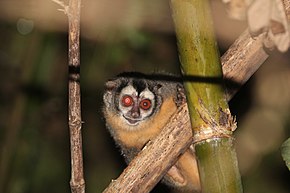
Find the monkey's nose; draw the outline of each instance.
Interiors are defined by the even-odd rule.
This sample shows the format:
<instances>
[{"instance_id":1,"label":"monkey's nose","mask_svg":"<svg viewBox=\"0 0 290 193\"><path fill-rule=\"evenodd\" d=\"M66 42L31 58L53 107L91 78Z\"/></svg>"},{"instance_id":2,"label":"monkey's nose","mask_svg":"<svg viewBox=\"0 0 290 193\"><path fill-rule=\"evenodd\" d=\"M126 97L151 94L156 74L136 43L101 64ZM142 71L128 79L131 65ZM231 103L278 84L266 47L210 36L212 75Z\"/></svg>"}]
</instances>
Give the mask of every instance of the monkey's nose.
<instances>
[{"instance_id":1,"label":"monkey's nose","mask_svg":"<svg viewBox=\"0 0 290 193\"><path fill-rule=\"evenodd\" d=\"M131 114L132 117L135 118L139 118L140 116L140 112L138 111L133 111Z\"/></svg>"},{"instance_id":2,"label":"monkey's nose","mask_svg":"<svg viewBox=\"0 0 290 193\"><path fill-rule=\"evenodd\" d=\"M140 112L138 106L134 106L131 110L131 117L136 119L137 118L141 117L140 116Z\"/></svg>"}]
</instances>

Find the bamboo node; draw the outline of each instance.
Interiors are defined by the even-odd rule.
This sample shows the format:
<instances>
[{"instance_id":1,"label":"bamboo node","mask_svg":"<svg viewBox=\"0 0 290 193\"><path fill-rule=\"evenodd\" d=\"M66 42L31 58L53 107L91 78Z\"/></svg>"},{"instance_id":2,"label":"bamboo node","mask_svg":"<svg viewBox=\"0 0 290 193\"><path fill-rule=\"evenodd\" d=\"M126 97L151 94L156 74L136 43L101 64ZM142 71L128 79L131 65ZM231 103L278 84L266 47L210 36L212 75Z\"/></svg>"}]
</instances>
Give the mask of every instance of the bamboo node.
<instances>
[{"instance_id":1,"label":"bamboo node","mask_svg":"<svg viewBox=\"0 0 290 193\"><path fill-rule=\"evenodd\" d=\"M231 130L228 128L218 127L220 128L213 128L209 126L204 126L200 128L199 129L194 131L193 139L193 143L195 144L201 142L201 141L205 141L210 140L216 138L231 138L232 136L232 130Z\"/></svg>"}]
</instances>

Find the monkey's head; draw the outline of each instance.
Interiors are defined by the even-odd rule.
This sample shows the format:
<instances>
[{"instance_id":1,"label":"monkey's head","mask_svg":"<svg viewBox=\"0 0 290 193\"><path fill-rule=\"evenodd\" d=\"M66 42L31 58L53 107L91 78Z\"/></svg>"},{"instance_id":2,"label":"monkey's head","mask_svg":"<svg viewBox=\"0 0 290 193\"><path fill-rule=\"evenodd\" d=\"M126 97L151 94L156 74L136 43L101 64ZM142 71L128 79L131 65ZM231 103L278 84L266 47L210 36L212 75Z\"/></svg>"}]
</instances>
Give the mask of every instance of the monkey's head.
<instances>
[{"instance_id":1,"label":"monkey's head","mask_svg":"<svg viewBox=\"0 0 290 193\"><path fill-rule=\"evenodd\" d=\"M135 77L126 77L121 75L114 79L108 81L105 85L105 91L103 99L104 101L104 109L105 117L112 116L116 119L119 119L120 124L125 124L127 128L135 130L145 122L154 116L158 111L162 102L161 91L162 85L155 82L151 80L144 78L141 73L137 73Z\"/></svg>"}]
</instances>

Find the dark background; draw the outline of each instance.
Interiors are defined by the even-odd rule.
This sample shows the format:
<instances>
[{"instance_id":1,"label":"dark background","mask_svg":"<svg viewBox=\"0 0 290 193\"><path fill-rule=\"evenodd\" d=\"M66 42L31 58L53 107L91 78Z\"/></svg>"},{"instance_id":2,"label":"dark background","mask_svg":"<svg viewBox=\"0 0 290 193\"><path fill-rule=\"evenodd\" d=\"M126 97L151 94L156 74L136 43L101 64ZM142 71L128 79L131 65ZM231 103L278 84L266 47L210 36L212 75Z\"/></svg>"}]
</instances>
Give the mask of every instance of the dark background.
<instances>
[{"instance_id":1,"label":"dark background","mask_svg":"<svg viewBox=\"0 0 290 193\"><path fill-rule=\"evenodd\" d=\"M15 193L47 193L70 192L69 182L70 178L70 165L69 136L67 121L67 25L66 17L52 1L23 0L1 0L0 6L0 192ZM102 192L107 185L120 174L125 167L124 162L106 129L102 115L102 95L104 82L109 78L123 71L164 72L179 74L179 64L175 38L168 1L132 1L128 0L116 1L101 1L83 0L82 6L81 49L81 76L83 135L84 165L87 192ZM273 50L269 58L230 103L232 113L237 116L238 129L235 133L238 157L245 193L290 193L290 176L280 154L280 146L289 135L290 77L289 52L283 54ZM218 44L222 55L246 27L246 22L232 20L227 17L225 7L218 1L212 1L212 7ZM155 192L170 192L165 187L159 185Z\"/></svg>"}]
</instances>

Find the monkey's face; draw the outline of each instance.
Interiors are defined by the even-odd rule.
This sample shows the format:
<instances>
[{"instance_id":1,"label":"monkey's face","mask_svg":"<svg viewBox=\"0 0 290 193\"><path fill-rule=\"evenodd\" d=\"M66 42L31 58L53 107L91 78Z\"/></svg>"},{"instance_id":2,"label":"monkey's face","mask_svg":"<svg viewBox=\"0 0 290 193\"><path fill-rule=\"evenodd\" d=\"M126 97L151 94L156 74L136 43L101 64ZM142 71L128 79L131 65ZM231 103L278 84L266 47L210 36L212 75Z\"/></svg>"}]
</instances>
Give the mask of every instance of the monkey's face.
<instances>
[{"instance_id":1,"label":"monkey's face","mask_svg":"<svg viewBox=\"0 0 290 193\"><path fill-rule=\"evenodd\" d=\"M133 78L127 78L119 77L119 78L108 81L105 86L106 89L104 95L104 106L103 110L107 125L111 127L115 130L126 130L132 131L143 130L149 128L152 120L159 111L163 100L160 94L162 86L155 82L150 80Z\"/></svg>"},{"instance_id":2,"label":"monkey's face","mask_svg":"<svg viewBox=\"0 0 290 193\"><path fill-rule=\"evenodd\" d=\"M152 115L153 110L155 106L155 98L154 93L153 93L147 88L139 92L132 85L128 85L122 89L119 95L119 98L117 102L118 104L118 109L120 114L126 122L130 125L138 125L141 121L145 120Z\"/></svg>"}]
</instances>

